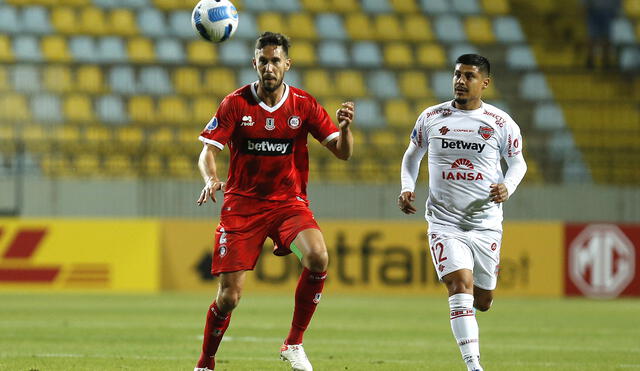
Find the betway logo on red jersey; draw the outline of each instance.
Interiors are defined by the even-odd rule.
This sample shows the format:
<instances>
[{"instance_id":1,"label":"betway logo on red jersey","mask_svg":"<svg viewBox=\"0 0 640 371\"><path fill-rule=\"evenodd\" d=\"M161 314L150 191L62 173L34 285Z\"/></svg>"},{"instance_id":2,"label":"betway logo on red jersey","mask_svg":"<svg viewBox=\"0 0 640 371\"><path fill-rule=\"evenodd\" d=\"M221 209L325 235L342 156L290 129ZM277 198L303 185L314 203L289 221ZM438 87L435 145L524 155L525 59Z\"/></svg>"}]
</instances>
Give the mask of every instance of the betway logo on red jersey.
<instances>
[{"instance_id":1,"label":"betway logo on red jersey","mask_svg":"<svg viewBox=\"0 0 640 371\"><path fill-rule=\"evenodd\" d=\"M293 139L262 138L247 138L244 144L241 148L242 152L248 154L267 156L277 156L288 155L292 153L293 143Z\"/></svg>"}]
</instances>

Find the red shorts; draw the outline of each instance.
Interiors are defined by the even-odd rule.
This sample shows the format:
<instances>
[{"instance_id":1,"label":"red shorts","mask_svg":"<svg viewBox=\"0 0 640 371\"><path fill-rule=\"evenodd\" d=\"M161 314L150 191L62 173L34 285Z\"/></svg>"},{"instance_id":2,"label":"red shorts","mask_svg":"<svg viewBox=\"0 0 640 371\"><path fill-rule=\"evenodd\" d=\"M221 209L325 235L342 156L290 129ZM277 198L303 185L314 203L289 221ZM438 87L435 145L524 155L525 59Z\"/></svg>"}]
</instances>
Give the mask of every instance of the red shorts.
<instances>
[{"instance_id":1,"label":"red shorts","mask_svg":"<svg viewBox=\"0 0 640 371\"><path fill-rule=\"evenodd\" d=\"M223 204L219 224L216 230L211 273L215 275L222 273L254 269L266 238L270 237L275 244L274 254L279 255L291 254L290 245L300 232L307 229L320 229L305 201L273 201L256 199L235 195L226 195Z\"/></svg>"}]
</instances>

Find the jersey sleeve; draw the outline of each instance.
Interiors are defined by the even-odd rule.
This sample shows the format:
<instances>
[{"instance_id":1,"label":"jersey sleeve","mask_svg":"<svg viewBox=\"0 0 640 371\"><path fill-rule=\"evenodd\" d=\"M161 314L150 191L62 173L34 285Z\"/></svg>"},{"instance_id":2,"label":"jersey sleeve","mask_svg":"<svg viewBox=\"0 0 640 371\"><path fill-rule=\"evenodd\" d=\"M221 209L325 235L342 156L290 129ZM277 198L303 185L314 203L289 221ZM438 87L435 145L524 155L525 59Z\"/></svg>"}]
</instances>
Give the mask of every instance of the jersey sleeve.
<instances>
[{"instance_id":1,"label":"jersey sleeve","mask_svg":"<svg viewBox=\"0 0 640 371\"><path fill-rule=\"evenodd\" d=\"M231 136L235 128L234 107L233 101L230 97L226 97L221 103L216 113L201 132L198 139L204 143L213 145L222 150Z\"/></svg>"},{"instance_id":2,"label":"jersey sleeve","mask_svg":"<svg viewBox=\"0 0 640 371\"><path fill-rule=\"evenodd\" d=\"M516 123L512 119L508 119L506 123L504 129L504 134L502 138L501 137L500 148L501 156L505 158L511 158L516 156L522 153L523 143L521 134L520 129Z\"/></svg>"},{"instance_id":3,"label":"jersey sleeve","mask_svg":"<svg viewBox=\"0 0 640 371\"><path fill-rule=\"evenodd\" d=\"M310 110L308 119L309 131L313 137L324 145L339 136L339 130L333 122L325 109L314 99L313 99L309 109Z\"/></svg>"},{"instance_id":4,"label":"jersey sleeve","mask_svg":"<svg viewBox=\"0 0 640 371\"><path fill-rule=\"evenodd\" d=\"M415 146L421 149L426 149L428 146L427 127L426 118L423 112L418 118L411 133L410 140Z\"/></svg>"}]
</instances>

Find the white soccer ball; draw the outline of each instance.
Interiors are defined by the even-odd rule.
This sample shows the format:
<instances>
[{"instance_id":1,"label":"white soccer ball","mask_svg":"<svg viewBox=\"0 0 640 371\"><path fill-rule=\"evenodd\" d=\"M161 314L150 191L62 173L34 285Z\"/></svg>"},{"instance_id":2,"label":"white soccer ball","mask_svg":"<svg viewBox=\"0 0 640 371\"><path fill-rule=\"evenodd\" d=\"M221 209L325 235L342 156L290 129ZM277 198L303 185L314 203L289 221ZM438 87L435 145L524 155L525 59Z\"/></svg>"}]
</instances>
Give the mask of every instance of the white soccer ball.
<instances>
[{"instance_id":1,"label":"white soccer ball","mask_svg":"<svg viewBox=\"0 0 640 371\"><path fill-rule=\"evenodd\" d=\"M208 41L218 43L228 40L235 32L238 26L238 13L234 5L228 0L200 0L193 10L191 21L194 30L203 38Z\"/></svg>"}]
</instances>

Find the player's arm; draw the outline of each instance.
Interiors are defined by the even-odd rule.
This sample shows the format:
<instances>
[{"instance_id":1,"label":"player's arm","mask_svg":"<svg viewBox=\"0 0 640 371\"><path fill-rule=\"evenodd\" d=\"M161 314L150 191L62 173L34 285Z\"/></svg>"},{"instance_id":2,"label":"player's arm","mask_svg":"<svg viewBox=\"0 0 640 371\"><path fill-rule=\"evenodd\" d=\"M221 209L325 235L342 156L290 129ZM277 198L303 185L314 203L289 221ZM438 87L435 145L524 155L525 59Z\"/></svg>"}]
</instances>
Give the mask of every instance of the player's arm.
<instances>
[{"instance_id":1,"label":"player's arm","mask_svg":"<svg viewBox=\"0 0 640 371\"><path fill-rule=\"evenodd\" d=\"M401 211L407 214L413 214L417 211L415 207L412 203L415 199L415 188L419 172L420 164L423 157L426 152L426 148L419 147L412 141L411 141L403 157L401 168L401 192L398 198L398 205Z\"/></svg>"},{"instance_id":2,"label":"player's arm","mask_svg":"<svg viewBox=\"0 0 640 371\"><path fill-rule=\"evenodd\" d=\"M527 165L521 152L518 155L510 157L505 157L508 168L504 178L503 183L490 185L490 195L491 201L498 203L505 202L515 191L515 190L523 178L527 170Z\"/></svg>"},{"instance_id":3,"label":"player's arm","mask_svg":"<svg viewBox=\"0 0 640 371\"><path fill-rule=\"evenodd\" d=\"M216 191L220 190L224 191L225 183L220 181L218 177L215 162L216 155L222 150L214 145L205 143L199 157L198 166L205 183L205 185L196 204L201 205L206 202L209 197L215 202L217 201L215 195Z\"/></svg>"},{"instance_id":4,"label":"player's arm","mask_svg":"<svg viewBox=\"0 0 640 371\"><path fill-rule=\"evenodd\" d=\"M353 137L350 128L354 118L354 102L345 102L340 109L337 110L336 114L339 125L340 132L338 137L325 145L337 158L347 161L352 156L353 150Z\"/></svg>"}]
</instances>

